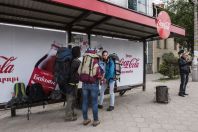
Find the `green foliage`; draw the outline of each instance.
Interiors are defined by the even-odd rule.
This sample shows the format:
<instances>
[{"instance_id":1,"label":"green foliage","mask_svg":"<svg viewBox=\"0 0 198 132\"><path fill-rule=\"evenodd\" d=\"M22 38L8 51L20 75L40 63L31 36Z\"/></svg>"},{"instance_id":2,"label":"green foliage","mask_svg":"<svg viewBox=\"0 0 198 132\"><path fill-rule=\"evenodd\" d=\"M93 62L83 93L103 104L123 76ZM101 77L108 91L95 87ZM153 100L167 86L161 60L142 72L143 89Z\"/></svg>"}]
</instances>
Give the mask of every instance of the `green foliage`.
<instances>
[{"instance_id":1,"label":"green foliage","mask_svg":"<svg viewBox=\"0 0 198 132\"><path fill-rule=\"evenodd\" d=\"M166 53L162 56L163 62L160 66L159 73L160 73L165 76L167 76L172 79L173 78L179 74L178 59L179 58L175 57L173 53Z\"/></svg>"},{"instance_id":2,"label":"green foliage","mask_svg":"<svg viewBox=\"0 0 198 132\"><path fill-rule=\"evenodd\" d=\"M182 45L184 47L193 50L193 46L194 40L193 35L194 37L194 7L193 3L188 1L182 0L176 0L173 2L168 3L167 9L171 18L172 23L173 23L180 26L185 28L186 32L186 37L178 38L176 38L176 41Z\"/></svg>"}]
</instances>

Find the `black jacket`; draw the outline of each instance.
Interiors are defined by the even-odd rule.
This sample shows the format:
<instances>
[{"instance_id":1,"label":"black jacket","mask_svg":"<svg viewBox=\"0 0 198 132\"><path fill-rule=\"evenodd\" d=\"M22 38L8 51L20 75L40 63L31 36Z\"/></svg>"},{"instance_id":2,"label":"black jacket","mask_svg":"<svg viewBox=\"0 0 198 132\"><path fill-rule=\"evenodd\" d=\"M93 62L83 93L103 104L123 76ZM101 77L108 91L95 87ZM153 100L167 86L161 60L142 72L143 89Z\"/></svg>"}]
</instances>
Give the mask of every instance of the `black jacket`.
<instances>
[{"instance_id":1,"label":"black jacket","mask_svg":"<svg viewBox=\"0 0 198 132\"><path fill-rule=\"evenodd\" d=\"M70 72L70 76L69 83L76 83L74 84L79 83L79 78L78 69L80 65L80 63L81 63L79 59L73 59L71 63Z\"/></svg>"},{"instance_id":2,"label":"black jacket","mask_svg":"<svg viewBox=\"0 0 198 132\"><path fill-rule=\"evenodd\" d=\"M192 62L187 62L182 56L179 60L179 64L180 74L189 74L190 72L190 64L191 66Z\"/></svg>"}]
</instances>

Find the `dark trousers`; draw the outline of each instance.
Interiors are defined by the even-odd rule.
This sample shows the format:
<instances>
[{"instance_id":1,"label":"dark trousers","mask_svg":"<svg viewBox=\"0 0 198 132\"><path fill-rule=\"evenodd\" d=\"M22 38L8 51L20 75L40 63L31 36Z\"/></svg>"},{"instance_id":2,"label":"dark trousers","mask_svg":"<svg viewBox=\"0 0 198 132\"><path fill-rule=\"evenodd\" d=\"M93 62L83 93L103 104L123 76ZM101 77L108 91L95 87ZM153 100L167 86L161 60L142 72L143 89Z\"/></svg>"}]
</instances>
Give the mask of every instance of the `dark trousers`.
<instances>
[{"instance_id":1,"label":"dark trousers","mask_svg":"<svg viewBox=\"0 0 198 132\"><path fill-rule=\"evenodd\" d=\"M185 94L186 90L186 88L189 78L189 74L185 74L181 73L180 75L181 79L180 90L179 89L179 94Z\"/></svg>"},{"instance_id":2,"label":"dark trousers","mask_svg":"<svg viewBox=\"0 0 198 132\"><path fill-rule=\"evenodd\" d=\"M68 84L67 86L66 84L66 96L67 104L65 108L65 119L69 119L68 120L76 117L77 115L75 112L76 99L77 93L77 85L72 85Z\"/></svg>"}]
</instances>

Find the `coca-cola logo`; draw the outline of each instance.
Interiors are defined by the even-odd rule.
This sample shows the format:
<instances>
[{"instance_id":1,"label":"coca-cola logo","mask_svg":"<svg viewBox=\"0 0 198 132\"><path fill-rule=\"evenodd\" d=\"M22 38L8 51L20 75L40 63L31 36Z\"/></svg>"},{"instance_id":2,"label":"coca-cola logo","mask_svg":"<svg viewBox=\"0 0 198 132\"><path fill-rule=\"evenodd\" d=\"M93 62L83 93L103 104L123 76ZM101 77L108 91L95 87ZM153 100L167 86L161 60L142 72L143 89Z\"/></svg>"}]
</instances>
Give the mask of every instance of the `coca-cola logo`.
<instances>
[{"instance_id":1,"label":"coca-cola logo","mask_svg":"<svg viewBox=\"0 0 198 132\"><path fill-rule=\"evenodd\" d=\"M171 21L169 16L168 13L164 12L166 11L161 11L158 15L157 19L156 20L157 31L159 35L162 39L167 39L169 37L171 28Z\"/></svg>"},{"instance_id":2,"label":"coca-cola logo","mask_svg":"<svg viewBox=\"0 0 198 132\"><path fill-rule=\"evenodd\" d=\"M160 29L161 28L165 30L170 30L171 23L167 22L163 22L160 20L157 21L157 25Z\"/></svg>"},{"instance_id":3,"label":"coca-cola logo","mask_svg":"<svg viewBox=\"0 0 198 132\"><path fill-rule=\"evenodd\" d=\"M38 74L34 74L34 75L33 79L38 81L39 82L43 82L49 84L55 85L56 83L50 79L48 79L43 76L39 76Z\"/></svg>"},{"instance_id":4,"label":"coca-cola logo","mask_svg":"<svg viewBox=\"0 0 198 132\"><path fill-rule=\"evenodd\" d=\"M0 64L0 74L5 73L12 73L14 70L14 64L12 64L13 62L14 61L18 58L14 57L9 57L9 58L4 56L0 56L0 59L3 60L3 63Z\"/></svg>"},{"instance_id":5,"label":"coca-cola logo","mask_svg":"<svg viewBox=\"0 0 198 132\"><path fill-rule=\"evenodd\" d=\"M17 58L18 57L12 57L14 56L10 57L0 56L0 76L1 74L5 77L0 77L0 83L2 83L9 82L14 83L19 81L19 77L17 76L10 76L10 75L6 77L4 75L13 73L15 67L13 63Z\"/></svg>"},{"instance_id":6,"label":"coca-cola logo","mask_svg":"<svg viewBox=\"0 0 198 132\"><path fill-rule=\"evenodd\" d=\"M140 61L139 63L140 59L132 56L133 55L127 54L126 53L125 57L123 57L120 61L120 62L122 66L122 74L124 74L133 73L133 69L135 68L139 68Z\"/></svg>"},{"instance_id":7,"label":"coca-cola logo","mask_svg":"<svg viewBox=\"0 0 198 132\"><path fill-rule=\"evenodd\" d=\"M137 58L133 58L129 60L124 60L126 59L122 58L121 61L122 68L138 68L139 66L139 59Z\"/></svg>"}]
</instances>

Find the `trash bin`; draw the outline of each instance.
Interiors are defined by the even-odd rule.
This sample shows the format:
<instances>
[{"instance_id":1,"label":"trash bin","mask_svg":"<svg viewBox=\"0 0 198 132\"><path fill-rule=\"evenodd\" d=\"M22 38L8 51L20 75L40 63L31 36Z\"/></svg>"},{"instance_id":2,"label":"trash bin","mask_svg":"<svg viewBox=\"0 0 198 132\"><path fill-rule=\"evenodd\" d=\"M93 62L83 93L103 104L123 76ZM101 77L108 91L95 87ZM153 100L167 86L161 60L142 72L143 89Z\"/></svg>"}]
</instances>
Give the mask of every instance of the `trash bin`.
<instances>
[{"instance_id":1,"label":"trash bin","mask_svg":"<svg viewBox=\"0 0 198 132\"><path fill-rule=\"evenodd\" d=\"M192 65L192 81L194 82L198 82L198 65L196 64L197 65Z\"/></svg>"},{"instance_id":2,"label":"trash bin","mask_svg":"<svg viewBox=\"0 0 198 132\"><path fill-rule=\"evenodd\" d=\"M168 87L166 86L156 86L156 102L161 103L168 103L169 102L169 98Z\"/></svg>"}]
</instances>

